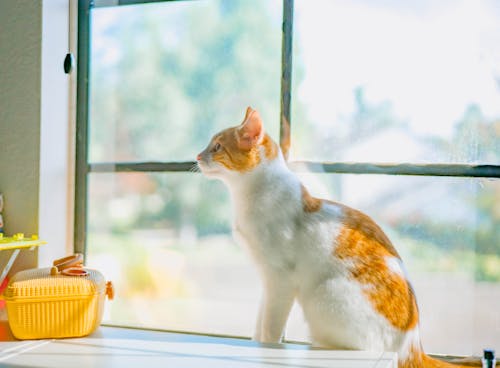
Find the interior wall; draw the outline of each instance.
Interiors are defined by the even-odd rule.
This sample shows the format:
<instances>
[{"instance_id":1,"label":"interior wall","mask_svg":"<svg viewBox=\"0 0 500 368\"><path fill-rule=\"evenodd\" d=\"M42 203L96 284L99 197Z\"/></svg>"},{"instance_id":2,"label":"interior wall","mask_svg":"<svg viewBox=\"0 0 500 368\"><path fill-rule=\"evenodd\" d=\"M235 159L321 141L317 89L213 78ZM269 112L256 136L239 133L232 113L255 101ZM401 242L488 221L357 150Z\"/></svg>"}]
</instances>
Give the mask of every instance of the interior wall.
<instances>
[{"instance_id":1,"label":"interior wall","mask_svg":"<svg viewBox=\"0 0 500 368\"><path fill-rule=\"evenodd\" d=\"M4 194L5 204L3 212L6 235L21 232L27 235L37 234L49 243L40 248L40 265L45 266L50 258L66 255L68 246L66 241L68 202L67 196L68 186L68 76L64 73L62 65L68 45L68 0L1 0L0 5L0 191ZM38 252L23 251L16 262L11 273L20 269L38 266Z\"/></svg>"},{"instance_id":2,"label":"interior wall","mask_svg":"<svg viewBox=\"0 0 500 368\"><path fill-rule=\"evenodd\" d=\"M69 47L69 0L44 0L42 12L42 45L41 78L40 145L39 208L39 218L38 222L40 238L45 240L49 243L39 249L39 262L41 266L51 265L53 260L64 256L71 252L72 246L68 241L67 233L72 229L68 226L72 223L72 208L68 205L72 199L68 196L68 192L73 192L68 181L73 163L69 155L69 140L70 136L68 104L69 100L70 76L64 72L63 63Z\"/></svg>"},{"instance_id":3,"label":"interior wall","mask_svg":"<svg viewBox=\"0 0 500 368\"><path fill-rule=\"evenodd\" d=\"M7 235L19 232L31 235L38 232L39 171L40 129L41 48L42 34L42 5L40 1L24 0L7 0L0 2L0 79L0 190L4 195L4 206L3 215L5 224L4 229ZM15 267L36 266L36 252L23 251L16 262Z\"/></svg>"}]
</instances>

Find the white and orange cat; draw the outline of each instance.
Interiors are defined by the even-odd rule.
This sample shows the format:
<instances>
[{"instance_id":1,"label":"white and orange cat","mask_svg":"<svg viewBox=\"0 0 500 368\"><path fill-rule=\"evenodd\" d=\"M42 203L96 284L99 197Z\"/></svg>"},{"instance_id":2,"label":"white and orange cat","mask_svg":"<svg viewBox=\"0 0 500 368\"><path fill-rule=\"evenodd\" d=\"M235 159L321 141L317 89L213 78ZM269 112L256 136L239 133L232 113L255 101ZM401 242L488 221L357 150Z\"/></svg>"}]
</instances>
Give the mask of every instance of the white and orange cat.
<instances>
[{"instance_id":1,"label":"white and orange cat","mask_svg":"<svg viewBox=\"0 0 500 368\"><path fill-rule=\"evenodd\" d=\"M367 215L339 203L312 197L294 173L289 170L279 147L265 132L258 112L248 107L243 124L222 131L214 136L206 149L197 156L197 164L204 175L224 181L230 191L234 208L234 231L236 238L247 246L257 264L264 283L264 292L258 316L254 339L261 342L280 342L284 334L285 325L294 300L300 304L309 327L313 346L337 349L381 351L394 351L398 353L400 367L458 367L429 357L422 350L418 328L419 315L414 293L408 280L400 257L391 242L378 225Z\"/></svg>"}]
</instances>

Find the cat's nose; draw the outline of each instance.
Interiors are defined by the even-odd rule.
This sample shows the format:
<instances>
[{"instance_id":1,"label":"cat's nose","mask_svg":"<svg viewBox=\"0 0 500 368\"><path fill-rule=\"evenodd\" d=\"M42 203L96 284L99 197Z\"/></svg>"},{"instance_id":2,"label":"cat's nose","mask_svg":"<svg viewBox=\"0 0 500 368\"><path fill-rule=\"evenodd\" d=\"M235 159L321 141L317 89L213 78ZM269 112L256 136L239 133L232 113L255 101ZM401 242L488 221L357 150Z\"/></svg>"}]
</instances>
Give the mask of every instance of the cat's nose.
<instances>
[{"instance_id":1,"label":"cat's nose","mask_svg":"<svg viewBox=\"0 0 500 368\"><path fill-rule=\"evenodd\" d=\"M199 161L203 158L202 157L201 154L198 154L196 158L198 162Z\"/></svg>"}]
</instances>

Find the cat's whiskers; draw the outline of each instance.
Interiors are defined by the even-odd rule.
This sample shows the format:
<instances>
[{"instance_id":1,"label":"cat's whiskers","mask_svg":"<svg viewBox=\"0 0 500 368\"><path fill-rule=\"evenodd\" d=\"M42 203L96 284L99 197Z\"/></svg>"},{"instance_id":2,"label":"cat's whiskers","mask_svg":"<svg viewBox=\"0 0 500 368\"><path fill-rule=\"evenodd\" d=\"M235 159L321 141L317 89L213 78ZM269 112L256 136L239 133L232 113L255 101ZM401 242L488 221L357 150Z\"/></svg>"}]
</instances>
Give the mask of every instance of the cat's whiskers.
<instances>
[{"instance_id":1,"label":"cat's whiskers","mask_svg":"<svg viewBox=\"0 0 500 368\"><path fill-rule=\"evenodd\" d=\"M199 169L198 163L195 163L190 167L189 172L190 172L194 173L201 172L200 167Z\"/></svg>"}]
</instances>

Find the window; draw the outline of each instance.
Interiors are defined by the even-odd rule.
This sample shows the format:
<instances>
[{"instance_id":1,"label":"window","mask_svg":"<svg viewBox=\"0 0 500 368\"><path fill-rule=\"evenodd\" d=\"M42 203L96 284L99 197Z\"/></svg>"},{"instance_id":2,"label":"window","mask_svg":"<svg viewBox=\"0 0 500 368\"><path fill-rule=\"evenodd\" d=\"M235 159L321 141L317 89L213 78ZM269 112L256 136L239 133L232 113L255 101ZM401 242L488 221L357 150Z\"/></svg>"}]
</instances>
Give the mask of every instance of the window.
<instances>
[{"instance_id":1,"label":"window","mask_svg":"<svg viewBox=\"0 0 500 368\"><path fill-rule=\"evenodd\" d=\"M275 138L279 133L282 4L278 2L232 0L228 1L185 1L90 8L90 45L88 151L86 239L87 263L107 271L116 285L118 298L110 305L108 321L119 324L248 336L252 334L259 292L258 277L248 258L232 240L229 196L222 183L209 181L190 171L193 159L214 133L230 124L237 124L247 105L257 106L268 123L267 128ZM252 317L240 318L241 313Z\"/></svg>"},{"instance_id":2,"label":"window","mask_svg":"<svg viewBox=\"0 0 500 368\"><path fill-rule=\"evenodd\" d=\"M102 269L117 286L117 299L108 306L107 323L215 334L252 336L261 286L251 260L230 236L231 210L227 191L220 182L210 181L191 171L193 159L217 130L240 122L245 106L252 105L260 110L270 134L285 147L290 141L290 163L315 195L333 198L368 213L384 228L402 255L416 289L421 312L423 344L428 352L459 354L478 353L483 347L500 340L500 310L495 300L500 300L500 165L500 63L500 14L493 2L384 2L376 4L369 1L266 1L224 0L151 2L119 0L112 6L103 0L90 7L88 2L80 2L77 188L75 248L86 253L87 265ZM299 309L293 309L286 338L307 341L307 330Z\"/></svg>"}]
</instances>

